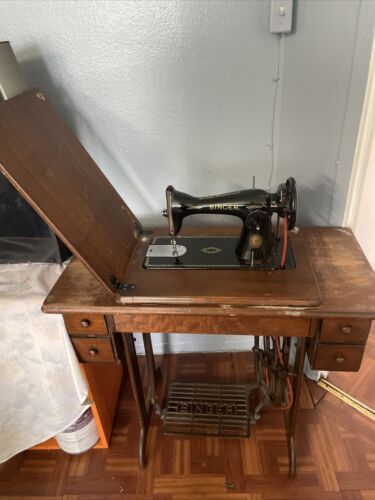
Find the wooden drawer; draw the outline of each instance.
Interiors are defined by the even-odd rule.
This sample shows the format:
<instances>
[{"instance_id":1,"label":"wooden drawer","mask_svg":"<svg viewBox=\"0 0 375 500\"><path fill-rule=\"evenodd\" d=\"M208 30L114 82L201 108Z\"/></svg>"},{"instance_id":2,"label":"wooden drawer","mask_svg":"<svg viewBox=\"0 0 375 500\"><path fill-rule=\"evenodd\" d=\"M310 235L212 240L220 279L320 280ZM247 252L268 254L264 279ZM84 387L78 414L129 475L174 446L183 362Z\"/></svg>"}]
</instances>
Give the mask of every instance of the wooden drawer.
<instances>
[{"instance_id":1,"label":"wooden drawer","mask_svg":"<svg viewBox=\"0 0 375 500\"><path fill-rule=\"evenodd\" d=\"M107 327L104 316L99 314L64 314L64 318L66 327L69 333L74 334L93 334L106 335L108 334Z\"/></svg>"},{"instance_id":2,"label":"wooden drawer","mask_svg":"<svg viewBox=\"0 0 375 500\"><path fill-rule=\"evenodd\" d=\"M364 345L351 345L329 344L318 344L312 360L310 360L313 369L339 371L355 371L359 370L364 352Z\"/></svg>"},{"instance_id":3,"label":"wooden drawer","mask_svg":"<svg viewBox=\"0 0 375 500\"><path fill-rule=\"evenodd\" d=\"M111 342L110 338L84 338L70 337L80 362L88 363L89 362L110 362L112 363L116 361Z\"/></svg>"},{"instance_id":4,"label":"wooden drawer","mask_svg":"<svg viewBox=\"0 0 375 500\"><path fill-rule=\"evenodd\" d=\"M371 326L372 320L362 319L357 319L343 318L341 319L327 319L323 320L319 342L328 343L336 342L348 344L357 344L355 343L363 344L365 343Z\"/></svg>"}]
</instances>

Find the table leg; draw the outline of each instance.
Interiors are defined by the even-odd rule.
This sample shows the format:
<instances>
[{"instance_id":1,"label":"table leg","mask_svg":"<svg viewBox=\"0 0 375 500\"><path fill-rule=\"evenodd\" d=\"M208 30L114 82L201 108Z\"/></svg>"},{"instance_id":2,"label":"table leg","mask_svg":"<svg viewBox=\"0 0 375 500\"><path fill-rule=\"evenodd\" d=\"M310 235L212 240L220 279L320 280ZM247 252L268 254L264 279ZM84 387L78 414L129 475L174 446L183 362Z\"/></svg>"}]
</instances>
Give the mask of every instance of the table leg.
<instances>
[{"instance_id":1,"label":"table leg","mask_svg":"<svg viewBox=\"0 0 375 500\"><path fill-rule=\"evenodd\" d=\"M306 338L298 338L297 350L296 353L294 371L295 374L292 381L293 389L293 397L294 395L293 403L289 411L285 413L285 419L287 438L289 461L289 478L294 480L296 472L295 436L295 432L297 417L303 374L304 362L306 350Z\"/></svg>"},{"instance_id":2,"label":"table leg","mask_svg":"<svg viewBox=\"0 0 375 500\"><path fill-rule=\"evenodd\" d=\"M259 367L259 360L258 356L259 348L259 336L254 336L254 345L253 349L254 357L254 367L255 379L259 384L259 373L258 375Z\"/></svg>"},{"instance_id":3,"label":"table leg","mask_svg":"<svg viewBox=\"0 0 375 500\"><path fill-rule=\"evenodd\" d=\"M138 362L134 344L134 339L132 333L121 333L124 346L125 354L130 381L138 415L140 427L139 448L139 462L142 469L145 465L145 449L150 413L150 409L151 405L147 404L145 400Z\"/></svg>"},{"instance_id":4,"label":"table leg","mask_svg":"<svg viewBox=\"0 0 375 500\"><path fill-rule=\"evenodd\" d=\"M143 340L145 351L148 371L150 386L150 396L152 404L156 404L156 369L152 345L151 338L149 333L142 333Z\"/></svg>"}]
</instances>

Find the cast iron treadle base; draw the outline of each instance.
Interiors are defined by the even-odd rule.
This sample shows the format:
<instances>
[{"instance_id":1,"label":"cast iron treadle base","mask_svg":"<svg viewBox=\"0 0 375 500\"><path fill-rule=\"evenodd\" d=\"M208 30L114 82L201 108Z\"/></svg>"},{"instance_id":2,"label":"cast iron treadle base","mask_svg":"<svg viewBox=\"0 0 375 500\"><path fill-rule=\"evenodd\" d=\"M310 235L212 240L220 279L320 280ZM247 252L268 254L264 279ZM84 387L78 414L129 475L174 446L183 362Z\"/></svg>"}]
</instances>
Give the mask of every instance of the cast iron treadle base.
<instances>
[{"instance_id":1,"label":"cast iron treadle base","mask_svg":"<svg viewBox=\"0 0 375 500\"><path fill-rule=\"evenodd\" d=\"M208 435L235 437L249 437L250 433L249 418L248 390L246 385L191 383L172 382L169 387L168 399L163 421L163 434Z\"/></svg>"}]
</instances>

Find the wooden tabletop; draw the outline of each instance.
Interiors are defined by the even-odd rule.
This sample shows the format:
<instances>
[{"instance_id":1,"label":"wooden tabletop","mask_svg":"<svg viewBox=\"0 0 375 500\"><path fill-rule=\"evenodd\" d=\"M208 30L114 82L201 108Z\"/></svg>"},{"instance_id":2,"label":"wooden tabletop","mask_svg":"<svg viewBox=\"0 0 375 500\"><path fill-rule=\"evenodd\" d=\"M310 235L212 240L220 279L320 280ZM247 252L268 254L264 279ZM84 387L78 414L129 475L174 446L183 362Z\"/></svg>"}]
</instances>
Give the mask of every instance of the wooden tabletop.
<instances>
[{"instance_id":1,"label":"wooden tabletop","mask_svg":"<svg viewBox=\"0 0 375 500\"><path fill-rule=\"evenodd\" d=\"M73 259L47 297L43 306L43 311L49 313L96 312L106 314L117 314L123 312L129 314L203 314L241 316L281 316L321 318L326 317L352 317L375 318L375 275L350 229L342 228L304 228L293 238L305 241L320 291L321 303L315 306L278 306L253 304L251 300L245 305L214 304L200 300L199 302L187 304L166 304L118 303L114 297L110 295L77 259ZM236 281L227 283L228 296L235 285ZM226 228L225 233L236 233L238 228L230 229ZM255 272L244 270L235 273L247 273ZM163 269L162 273L175 272ZM301 284L303 287L304 281L301 276ZM208 271L214 273L223 271ZM150 277L154 270L144 272L151 272Z\"/></svg>"}]
</instances>

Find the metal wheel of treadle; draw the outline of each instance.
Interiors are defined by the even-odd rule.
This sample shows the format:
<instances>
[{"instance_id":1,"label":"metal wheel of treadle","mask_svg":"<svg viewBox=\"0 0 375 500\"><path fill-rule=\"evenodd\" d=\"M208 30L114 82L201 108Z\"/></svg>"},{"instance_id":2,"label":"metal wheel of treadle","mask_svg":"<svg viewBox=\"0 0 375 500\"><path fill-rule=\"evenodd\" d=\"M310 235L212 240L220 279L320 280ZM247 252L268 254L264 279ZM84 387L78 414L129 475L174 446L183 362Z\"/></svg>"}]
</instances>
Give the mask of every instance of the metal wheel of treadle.
<instances>
[{"instance_id":1,"label":"metal wheel of treadle","mask_svg":"<svg viewBox=\"0 0 375 500\"><path fill-rule=\"evenodd\" d=\"M254 363L256 378L256 382L255 387L257 387L261 398L254 412L253 422L260 418L259 413L264 406L275 406L284 407L284 416L287 438L289 465L289 478L294 479L296 471L295 434L296 421L301 385L303 374L303 365L306 349L306 338L299 338L297 348L294 367L291 373L289 363L291 343L291 337L284 337L282 347L280 347L276 338L272 338L272 346L271 343L271 337L263 337L263 349L260 348L259 337L255 337L253 350L255 357ZM288 377L292 378L293 401L291 406L288 410L285 405L288 401L285 396L288 385L287 382ZM278 350L282 351L284 361L280 361Z\"/></svg>"}]
</instances>

